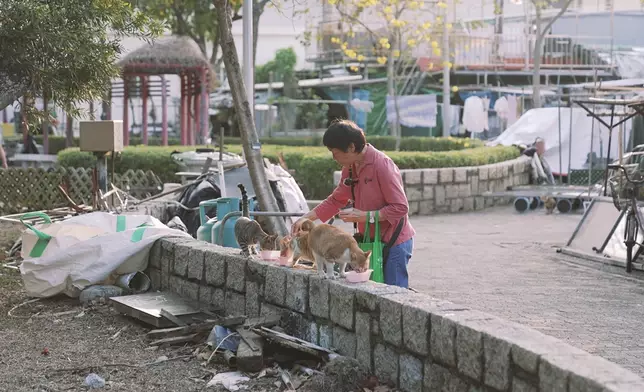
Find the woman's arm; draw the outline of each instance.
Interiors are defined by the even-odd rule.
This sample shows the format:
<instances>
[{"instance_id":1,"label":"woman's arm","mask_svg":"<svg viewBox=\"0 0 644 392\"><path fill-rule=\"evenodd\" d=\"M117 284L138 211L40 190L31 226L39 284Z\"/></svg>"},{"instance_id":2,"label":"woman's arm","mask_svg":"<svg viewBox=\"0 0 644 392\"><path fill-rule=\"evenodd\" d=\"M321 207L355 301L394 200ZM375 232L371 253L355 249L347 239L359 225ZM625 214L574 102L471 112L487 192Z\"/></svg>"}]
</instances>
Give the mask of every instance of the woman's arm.
<instances>
[{"instance_id":1,"label":"woman's arm","mask_svg":"<svg viewBox=\"0 0 644 392\"><path fill-rule=\"evenodd\" d=\"M347 170L343 170L340 182L331 195L324 200L321 204L317 206L310 212L314 214L314 219L310 219L313 220L318 219L323 222L327 221L337 214L341 208L345 207L351 198L351 187L344 184L344 181L348 176Z\"/></svg>"},{"instance_id":2,"label":"woman's arm","mask_svg":"<svg viewBox=\"0 0 644 392\"><path fill-rule=\"evenodd\" d=\"M379 209L379 221L387 221L393 225L397 223L402 218L408 214L409 208L408 201L405 192L401 174L399 169L391 159L385 159L376 172L379 180L380 188L386 203L385 207Z\"/></svg>"}]
</instances>

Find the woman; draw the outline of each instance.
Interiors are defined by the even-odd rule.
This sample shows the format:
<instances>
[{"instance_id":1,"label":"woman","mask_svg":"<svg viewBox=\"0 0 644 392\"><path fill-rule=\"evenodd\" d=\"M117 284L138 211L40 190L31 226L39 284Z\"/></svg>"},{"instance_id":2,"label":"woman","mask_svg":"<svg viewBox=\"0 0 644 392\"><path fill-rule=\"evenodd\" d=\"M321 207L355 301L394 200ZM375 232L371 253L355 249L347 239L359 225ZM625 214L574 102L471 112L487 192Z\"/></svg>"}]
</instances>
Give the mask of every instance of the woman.
<instances>
[{"instance_id":1,"label":"woman","mask_svg":"<svg viewBox=\"0 0 644 392\"><path fill-rule=\"evenodd\" d=\"M352 222L359 233L364 233L367 211L371 211L371 217L378 210L383 244L388 244L393 239L392 245L388 250L388 255L384 262L384 275L386 284L408 288L408 277L407 266L413 252L413 239L415 232L408 219L408 203L405 193L401 173L393 161L383 153L367 143L364 133L353 121L341 120L330 125L323 137L323 143L333 155L333 159L342 166L341 181L331 195L319 205L296 222L291 229L293 234L298 233L304 219L327 221L339 213L339 218L345 222ZM340 210L346 207L351 199L354 209Z\"/></svg>"}]
</instances>

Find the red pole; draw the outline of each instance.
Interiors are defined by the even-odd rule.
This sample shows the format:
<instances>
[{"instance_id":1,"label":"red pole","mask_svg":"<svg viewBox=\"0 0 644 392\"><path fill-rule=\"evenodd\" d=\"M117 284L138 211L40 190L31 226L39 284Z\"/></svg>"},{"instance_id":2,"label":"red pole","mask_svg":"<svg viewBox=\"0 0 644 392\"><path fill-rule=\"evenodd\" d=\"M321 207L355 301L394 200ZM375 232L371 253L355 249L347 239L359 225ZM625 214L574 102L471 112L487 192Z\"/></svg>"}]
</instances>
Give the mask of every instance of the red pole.
<instances>
[{"instance_id":1,"label":"red pole","mask_svg":"<svg viewBox=\"0 0 644 392\"><path fill-rule=\"evenodd\" d=\"M148 84L148 76L141 76L141 87L142 109L142 141L143 145L148 145Z\"/></svg>"},{"instance_id":2,"label":"red pole","mask_svg":"<svg viewBox=\"0 0 644 392\"><path fill-rule=\"evenodd\" d=\"M168 145L168 133L167 102L166 81L164 75L161 75L162 93L162 143L163 147Z\"/></svg>"},{"instance_id":3,"label":"red pole","mask_svg":"<svg viewBox=\"0 0 644 392\"><path fill-rule=\"evenodd\" d=\"M189 145L194 145L194 84L194 78L192 72L189 72L187 76L188 80L188 117L187 115L188 127Z\"/></svg>"},{"instance_id":4,"label":"red pole","mask_svg":"<svg viewBox=\"0 0 644 392\"><path fill-rule=\"evenodd\" d=\"M202 111L201 118L197 121L201 122L202 140L205 145L205 142L209 136L209 106L208 81L207 68L203 68L200 73L201 81L201 105Z\"/></svg>"},{"instance_id":5,"label":"red pole","mask_svg":"<svg viewBox=\"0 0 644 392\"><path fill-rule=\"evenodd\" d=\"M184 74L180 74L181 88L180 111L180 131L181 145L186 145L185 117L186 106L185 91L185 87L186 83Z\"/></svg>"},{"instance_id":6,"label":"red pole","mask_svg":"<svg viewBox=\"0 0 644 392\"><path fill-rule=\"evenodd\" d=\"M129 91L128 86L128 78L124 76L123 83L124 83L123 88L123 146L129 146L129 122L128 113L129 115L128 106Z\"/></svg>"},{"instance_id":7,"label":"red pole","mask_svg":"<svg viewBox=\"0 0 644 392\"><path fill-rule=\"evenodd\" d=\"M200 115L201 114L200 105L201 107L200 91L199 93L200 88L199 87L203 88L201 85L201 79L196 73L194 79L195 88L193 92L194 96L194 112L195 134L195 144L200 141L201 145L202 133Z\"/></svg>"}]
</instances>

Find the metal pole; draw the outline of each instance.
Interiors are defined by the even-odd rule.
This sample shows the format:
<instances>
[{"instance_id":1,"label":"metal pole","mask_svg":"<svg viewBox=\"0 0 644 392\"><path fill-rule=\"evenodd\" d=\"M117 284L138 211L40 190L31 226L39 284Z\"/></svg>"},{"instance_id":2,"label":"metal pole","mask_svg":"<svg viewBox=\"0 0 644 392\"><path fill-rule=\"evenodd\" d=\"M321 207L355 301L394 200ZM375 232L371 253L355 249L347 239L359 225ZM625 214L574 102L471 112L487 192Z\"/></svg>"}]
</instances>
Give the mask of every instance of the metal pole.
<instances>
[{"instance_id":1,"label":"metal pole","mask_svg":"<svg viewBox=\"0 0 644 392\"><path fill-rule=\"evenodd\" d=\"M254 122L254 80L253 57L253 0L243 0L243 64L244 84L246 88L246 92L251 114Z\"/></svg>"},{"instance_id":2,"label":"metal pole","mask_svg":"<svg viewBox=\"0 0 644 392\"><path fill-rule=\"evenodd\" d=\"M447 12L445 9L443 21L443 94L442 118L443 130L443 136L447 138L450 134L450 121L451 119L449 115L450 111L450 78L449 55L449 38L447 24Z\"/></svg>"}]
</instances>

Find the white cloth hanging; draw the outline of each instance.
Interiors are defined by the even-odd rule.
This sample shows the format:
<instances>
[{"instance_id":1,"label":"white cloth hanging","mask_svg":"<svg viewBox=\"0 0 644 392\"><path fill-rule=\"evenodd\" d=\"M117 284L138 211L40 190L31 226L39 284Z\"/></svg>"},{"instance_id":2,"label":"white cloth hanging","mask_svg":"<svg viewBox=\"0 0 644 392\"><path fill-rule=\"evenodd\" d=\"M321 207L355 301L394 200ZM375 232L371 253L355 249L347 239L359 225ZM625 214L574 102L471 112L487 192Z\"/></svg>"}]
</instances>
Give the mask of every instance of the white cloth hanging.
<instances>
[{"instance_id":1,"label":"white cloth hanging","mask_svg":"<svg viewBox=\"0 0 644 392\"><path fill-rule=\"evenodd\" d=\"M494 110L499 118L505 120L508 118L508 114L509 108L508 101L505 96L503 96L496 100L496 101L494 105Z\"/></svg>"},{"instance_id":2,"label":"white cloth hanging","mask_svg":"<svg viewBox=\"0 0 644 392\"><path fill-rule=\"evenodd\" d=\"M482 99L484 115L483 120L484 120L484 124L483 126L485 131L489 130L489 115L490 99L486 97L483 97Z\"/></svg>"},{"instance_id":3,"label":"white cloth hanging","mask_svg":"<svg viewBox=\"0 0 644 392\"><path fill-rule=\"evenodd\" d=\"M518 112L518 102L517 97L513 95L509 95L508 97L507 95L508 108L507 125L508 127L515 123L517 120L519 115Z\"/></svg>"},{"instance_id":4,"label":"white cloth hanging","mask_svg":"<svg viewBox=\"0 0 644 392\"><path fill-rule=\"evenodd\" d=\"M473 133L479 133L484 131L487 124L486 113L483 100L479 97L475 96L471 96L465 100L463 112L463 124L466 130Z\"/></svg>"}]
</instances>

